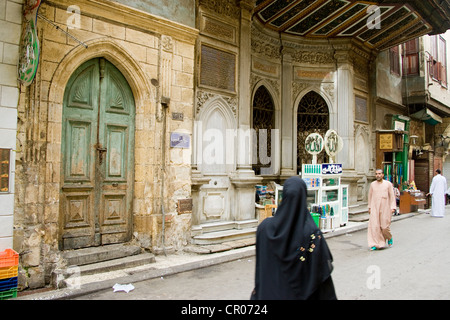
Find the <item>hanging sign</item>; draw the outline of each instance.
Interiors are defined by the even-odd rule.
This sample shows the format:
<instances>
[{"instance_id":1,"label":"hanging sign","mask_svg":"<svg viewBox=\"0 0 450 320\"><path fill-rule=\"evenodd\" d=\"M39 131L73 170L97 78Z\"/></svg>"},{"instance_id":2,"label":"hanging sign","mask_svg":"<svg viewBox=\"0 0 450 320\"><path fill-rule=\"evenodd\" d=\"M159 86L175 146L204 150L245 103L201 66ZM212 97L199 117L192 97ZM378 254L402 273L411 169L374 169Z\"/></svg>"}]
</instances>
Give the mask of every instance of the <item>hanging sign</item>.
<instances>
[{"instance_id":1,"label":"hanging sign","mask_svg":"<svg viewBox=\"0 0 450 320\"><path fill-rule=\"evenodd\" d=\"M21 37L18 72L18 78L25 86L29 86L32 83L36 73L38 65L40 51L36 28L37 14L42 0L27 0L24 6L24 15L25 27Z\"/></svg>"},{"instance_id":2,"label":"hanging sign","mask_svg":"<svg viewBox=\"0 0 450 320\"><path fill-rule=\"evenodd\" d=\"M389 134L380 134L379 137L379 149L382 150L389 150L393 149L393 134L391 133L387 133Z\"/></svg>"},{"instance_id":3,"label":"hanging sign","mask_svg":"<svg viewBox=\"0 0 450 320\"><path fill-rule=\"evenodd\" d=\"M332 164L328 163L330 164L322 164L322 174L342 174L343 171L342 164Z\"/></svg>"}]
</instances>

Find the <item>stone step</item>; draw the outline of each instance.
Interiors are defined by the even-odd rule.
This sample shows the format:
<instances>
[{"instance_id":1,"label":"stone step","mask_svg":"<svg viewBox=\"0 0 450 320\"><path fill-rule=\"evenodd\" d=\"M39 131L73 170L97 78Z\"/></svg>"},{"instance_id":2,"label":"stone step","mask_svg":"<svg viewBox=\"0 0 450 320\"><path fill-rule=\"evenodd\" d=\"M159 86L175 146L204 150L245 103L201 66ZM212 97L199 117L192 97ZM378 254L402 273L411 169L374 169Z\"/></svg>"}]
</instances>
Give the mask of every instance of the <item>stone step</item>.
<instances>
[{"instance_id":1,"label":"stone step","mask_svg":"<svg viewBox=\"0 0 450 320\"><path fill-rule=\"evenodd\" d=\"M81 276L94 274L112 271L139 266L140 266L156 262L155 261L155 255L151 253L141 253L141 254L120 258L101 262L80 266L80 272Z\"/></svg>"},{"instance_id":2,"label":"stone step","mask_svg":"<svg viewBox=\"0 0 450 320\"><path fill-rule=\"evenodd\" d=\"M255 236L257 228L255 227L250 227L252 228L236 229L226 230L222 231L210 232L194 236L193 239L193 243L199 245L203 245L218 244L226 242L231 241L248 238L252 236Z\"/></svg>"},{"instance_id":3,"label":"stone step","mask_svg":"<svg viewBox=\"0 0 450 320\"><path fill-rule=\"evenodd\" d=\"M67 265L70 266L74 265L79 266L111 260L130 256L135 255L141 253L141 248L135 245L121 244L111 244L97 247L93 247L74 250L67 251L63 253L63 258L67 261Z\"/></svg>"},{"instance_id":4,"label":"stone step","mask_svg":"<svg viewBox=\"0 0 450 320\"><path fill-rule=\"evenodd\" d=\"M354 222L364 222L369 220L369 216L368 211L367 202L360 202L362 203L358 203L355 205L349 206L349 221Z\"/></svg>"},{"instance_id":5,"label":"stone step","mask_svg":"<svg viewBox=\"0 0 450 320\"><path fill-rule=\"evenodd\" d=\"M200 234L212 232L228 230L236 228L235 227L235 222L233 221L220 221L218 222L214 222L206 223L199 225L193 227L192 230L195 234Z\"/></svg>"},{"instance_id":6,"label":"stone step","mask_svg":"<svg viewBox=\"0 0 450 320\"><path fill-rule=\"evenodd\" d=\"M217 244L195 245L186 246L183 251L197 254L207 254L220 252L232 250L241 248L249 246L255 245L256 241L256 235L252 235L243 239L235 240L228 241Z\"/></svg>"},{"instance_id":7,"label":"stone step","mask_svg":"<svg viewBox=\"0 0 450 320\"><path fill-rule=\"evenodd\" d=\"M365 203L359 203L355 205L349 206L349 214L355 214L366 213L368 212L367 205L368 205L366 201Z\"/></svg>"},{"instance_id":8,"label":"stone step","mask_svg":"<svg viewBox=\"0 0 450 320\"><path fill-rule=\"evenodd\" d=\"M349 221L354 222L364 222L369 220L369 215L367 211L365 213L361 213L352 215L349 215Z\"/></svg>"},{"instance_id":9,"label":"stone step","mask_svg":"<svg viewBox=\"0 0 450 320\"><path fill-rule=\"evenodd\" d=\"M192 227L192 235L195 236L208 233L222 231L237 229L244 229L257 227L259 221L255 219L248 219L250 220L234 221L221 221L206 223L195 226Z\"/></svg>"},{"instance_id":10,"label":"stone step","mask_svg":"<svg viewBox=\"0 0 450 320\"><path fill-rule=\"evenodd\" d=\"M251 220L235 221L236 227L236 229L241 229L254 228L258 226L258 220L256 219L249 219Z\"/></svg>"},{"instance_id":11,"label":"stone step","mask_svg":"<svg viewBox=\"0 0 450 320\"><path fill-rule=\"evenodd\" d=\"M155 262L155 255L151 253L141 253L130 256L127 256L99 262L87 264L79 266L73 265L63 269L55 270L52 275L53 281L57 288L63 288L71 286L76 286L83 276L96 275L100 275L107 272L115 271L150 264Z\"/></svg>"}]
</instances>

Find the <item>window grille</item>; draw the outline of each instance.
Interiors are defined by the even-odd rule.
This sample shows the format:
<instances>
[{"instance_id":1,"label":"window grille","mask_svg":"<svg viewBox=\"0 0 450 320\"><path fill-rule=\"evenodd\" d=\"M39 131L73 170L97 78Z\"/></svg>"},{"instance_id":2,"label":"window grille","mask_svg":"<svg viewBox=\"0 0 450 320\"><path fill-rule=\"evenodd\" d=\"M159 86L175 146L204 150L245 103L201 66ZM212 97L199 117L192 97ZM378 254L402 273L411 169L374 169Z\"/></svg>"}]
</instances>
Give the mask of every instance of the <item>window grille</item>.
<instances>
[{"instance_id":1,"label":"window grille","mask_svg":"<svg viewBox=\"0 0 450 320\"><path fill-rule=\"evenodd\" d=\"M253 128L256 133L256 139L253 140L253 165L252 167L256 175L261 175L261 168L268 168L272 165L268 158L272 157L271 138L271 130L274 129L274 103L272 97L268 91L263 85L257 89L254 97L253 106ZM267 139L260 140L260 132L263 128L267 130ZM266 152L264 146L267 146Z\"/></svg>"},{"instance_id":2,"label":"window grille","mask_svg":"<svg viewBox=\"0 0 450 320\"><path fill-rule=\"evenodd\" d=\"M299 104L297 114L297 162L298 170L301 170L302 163L303 164L311 163L312 157L306 150L305 145L305 141L308 135L312 133L318 133L324 137L329 128L329 112L328 107L325 101L318 93L311 91L303 97ZM321 152L317 157L318 163L328 163L328 157L325 152Z\"/></svg>"}]
</instances>

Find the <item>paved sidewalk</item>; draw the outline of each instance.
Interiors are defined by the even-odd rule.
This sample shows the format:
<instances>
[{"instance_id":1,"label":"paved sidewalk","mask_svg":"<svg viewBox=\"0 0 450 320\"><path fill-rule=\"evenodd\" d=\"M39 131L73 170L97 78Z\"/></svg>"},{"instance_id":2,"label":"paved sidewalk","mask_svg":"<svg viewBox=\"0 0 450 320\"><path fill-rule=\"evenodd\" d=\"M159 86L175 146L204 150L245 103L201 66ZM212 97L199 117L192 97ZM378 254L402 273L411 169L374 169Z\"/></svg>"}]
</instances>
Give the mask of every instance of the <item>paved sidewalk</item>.
<instances>
[{"instance_id":1,"label":"paved sidewalk","mask_svg":"<svg viewBox=\"0 0 450 320\"><path fill-rule=\"evenodd\" d=\"M58 289L50 289L44 292L25 294L20 295L14 300L44 300L69 299L106 289L111 288L116 284L131 284L149 279L161 277L205 267L254 256L255 254L255 245L245 247L222 252L206 254L198 254L190 252L184 252L172 254L156 256L156 262L147 265L99 274L80 277L72 288ZM346 226L339 228L332 232L325 233L325 238L335 237L362 230L367 228L368 222L349 222ZM405 219L430 210L421 210L418 212L399 215L392 218L393 222Z\"/></svg>"}]
</instances>

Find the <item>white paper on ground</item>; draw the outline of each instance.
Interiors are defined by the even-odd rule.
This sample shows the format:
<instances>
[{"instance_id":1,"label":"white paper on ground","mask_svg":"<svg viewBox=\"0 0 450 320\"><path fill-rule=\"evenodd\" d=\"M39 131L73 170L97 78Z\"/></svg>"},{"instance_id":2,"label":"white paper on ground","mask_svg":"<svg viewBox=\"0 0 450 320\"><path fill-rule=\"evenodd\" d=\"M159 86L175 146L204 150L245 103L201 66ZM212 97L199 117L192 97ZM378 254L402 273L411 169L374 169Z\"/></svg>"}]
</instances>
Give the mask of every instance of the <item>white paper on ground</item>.
<instances>
[{"instance_id":1,"label":"white paper on ground","mask_svg":"<svg viewBox=\"0 0 450 320\"><path fill-rule=\"evenodd\" d=\"M114 290L113 292L121 291L125 291L127 293L131 291L135 288L132 284L128 284L122 285L124 284L117 284L117 283L112 287Z\"/></svg>"}]
</instances>

